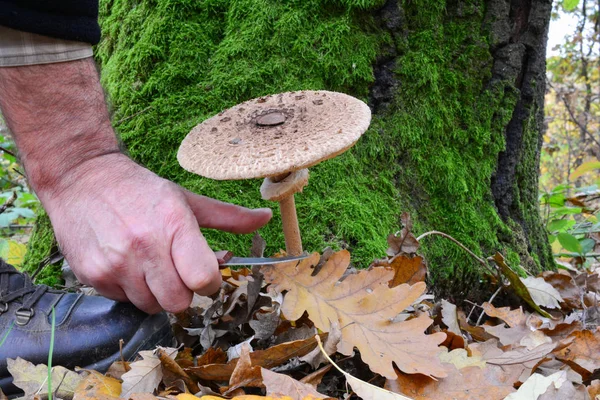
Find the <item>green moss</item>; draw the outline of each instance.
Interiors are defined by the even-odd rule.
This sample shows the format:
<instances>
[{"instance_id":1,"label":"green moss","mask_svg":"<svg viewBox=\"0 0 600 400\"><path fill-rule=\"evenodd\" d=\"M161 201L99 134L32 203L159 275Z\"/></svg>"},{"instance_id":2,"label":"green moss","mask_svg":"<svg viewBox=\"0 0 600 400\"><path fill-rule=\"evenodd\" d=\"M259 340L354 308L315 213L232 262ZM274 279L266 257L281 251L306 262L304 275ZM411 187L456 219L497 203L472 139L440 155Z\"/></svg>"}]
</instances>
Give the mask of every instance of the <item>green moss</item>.
<instances>
[{"instance_id":1,"label":"green moss","mask_svg":"<svg viewBox=\"0 0 600 400\"><path fill-rule=\"evenodd\" d=\"M36 272L41 264L56 250L56 243L50 222L48 217L43 211L37 216L35 227L32 233L29 243L23 266L24 271L29 273L30 275ZM54 286L60 283L60 266L51 265L42 269L36 276L36 282L49 285Z\"/></svg>"},{"instance_id":2,"label":"green moss","mask_svg":"<svg viewBox=\"0 0 600 400\"><path fill-rule=\"evenodd\" d=\"M105 38L95 50L114 111L114 122L132 157L154 171L198 193L250 207L273 206L259 199L260 181L216 182L193 175L180 168L175 157L179 144L192 127L221 110L248 99L267 94L300 89L325 89L345 92L366 100L374 78L373 65L385 46L395 46L398 56L395 70L399 85L397 96L385 113L375 116L370 129L350 152L311 169L310 183L296 201L305 250L320 251L326 246L350 248L357 266L365 266L385 251L387 234L398 229L401 210L411 211L417 233L434 229L447 232L484 257L504 248L521 255L514 227L505 225L496 213L489 184L500 152L504 147L504 132L519 94L509 82L490 83L492 61L484 19L485 2L473 0L447 6L444 1L404 0L405 34L392 35L378 28L370 11L382 5L384 0L292 0L284 2L272 0L105 0L101 2L101 22ZM464 251L443 238L428 237L423 244L434 282L455 282L463 285L478 279L479 266ZM246 254L251 239L208 230L204 233L213 247ZM277 209L274 220L260 231L267 241L269 253L285 247ZM535 218L530 192L521 201L528 206L523 217ZM533 125L527 141L537 137Z\"/></svg>"}]
</instances>

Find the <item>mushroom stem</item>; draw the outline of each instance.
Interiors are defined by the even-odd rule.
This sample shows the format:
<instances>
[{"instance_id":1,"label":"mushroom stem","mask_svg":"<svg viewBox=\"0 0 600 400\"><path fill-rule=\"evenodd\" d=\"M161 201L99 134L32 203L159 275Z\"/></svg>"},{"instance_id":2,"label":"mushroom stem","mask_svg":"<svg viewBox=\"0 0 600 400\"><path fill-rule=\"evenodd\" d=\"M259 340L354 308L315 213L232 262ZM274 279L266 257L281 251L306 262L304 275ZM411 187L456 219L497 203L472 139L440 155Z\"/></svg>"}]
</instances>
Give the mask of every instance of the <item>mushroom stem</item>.
<instances>
[{"instance_id":1,"label":"mushroom stem","mask_svg":"<svg viewBox=\"0 0 600 400\"><path fill-rule=\"evenodd\" d=\"M286 246L286 251L288 255L296 256L301 255L303 250L298 221L296 211L294 195L293 194L279 201L280 206L281 216Z\"/></svg>"}]
</instances>

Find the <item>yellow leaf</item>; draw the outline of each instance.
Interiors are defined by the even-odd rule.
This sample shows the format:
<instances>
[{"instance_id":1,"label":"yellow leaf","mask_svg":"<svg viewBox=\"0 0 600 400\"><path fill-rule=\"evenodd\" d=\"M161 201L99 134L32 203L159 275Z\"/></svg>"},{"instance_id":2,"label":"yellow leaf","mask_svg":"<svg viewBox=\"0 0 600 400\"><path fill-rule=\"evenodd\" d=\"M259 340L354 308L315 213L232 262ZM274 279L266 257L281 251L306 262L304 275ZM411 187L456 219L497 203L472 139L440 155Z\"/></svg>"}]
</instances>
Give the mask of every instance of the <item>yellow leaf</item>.
<instances>
[{"instance_id":1,"label":"yellow leaf","mask_svg":"<svg viewBox=\"0 0 600 400\"><path fill-rule=\"evenodd\" d=\"M73 400L107 400L118 399L121 392L121 383L119 380L105 376L95 371L88 371L91 373L82 381L81 381L75 391Z\"/></svg>"},{"instance_id":2,"label":"yellow leaf","mask_svg":"<svg viewBox=\"0 0 600 400\"><path fill-rule=\"evenodd\" d=\"M24 244L11 240L4 239L0 239L0 258L4 259L8 263L15 266L20 266L23 262L27 248Z\"/></svg>"},{"instance_id":3,"label":"yellow leaf","mask_svg":"<svg viewBox=\"0 0 600 400\"><path fill-rule=\"evenodd\" d=\"M427 315L395 323L393 319L421 296L425 290L425 283L419 282L413 285L404 284L391 288L387 285L394 275L393 271L383 268L376 268L347 276L342 282L338 282L350 263L350 253L344 250L332 255L316 276L312 276L313 268L319 262L320 256L316 253L298 263L294 262L263 266L261 270L266 280L279 292L287 291L281 309L287 320L296 321L306 311L314 324L323 331L330 332L332 323L337 323L342 329L342 338L336 349L342 354L351 355L355 346L359 349L362 358L373 371L391 379L396 379L393 362L403 371L409 373L419 373L430 376L445 377L446 373L438 358L441 349L437 346L446 339L444 332L425 336L424 332L433 322Z\"/></svg>"},{"instance_id":4,"label":"yellow leaf","mask_svg":"<svg viewBox=\"0 0 600 400\"><path fill-rule=\"evenodd\" d=\"M573 171L570 176L570 179L573 180L578 178L587 172L591 171L595 169L600 169L600 161L589 161L582 164Z\"/></svg>"}]
</instances>

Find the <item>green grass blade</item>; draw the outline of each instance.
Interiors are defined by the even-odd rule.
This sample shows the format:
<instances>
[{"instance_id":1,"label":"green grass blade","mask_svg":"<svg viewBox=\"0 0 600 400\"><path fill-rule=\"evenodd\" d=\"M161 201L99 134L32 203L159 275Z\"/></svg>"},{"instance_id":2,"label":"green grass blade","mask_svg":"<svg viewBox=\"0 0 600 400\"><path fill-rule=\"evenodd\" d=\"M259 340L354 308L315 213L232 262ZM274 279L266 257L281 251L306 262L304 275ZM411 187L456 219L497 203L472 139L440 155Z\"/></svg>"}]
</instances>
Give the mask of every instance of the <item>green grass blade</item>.
<instances>
[{"instance_id":1,"label":"green grass blade","mask_svg":"<svg viewBox=\"0 0 600 400\"><path fill-rule=\"evenodd\" d=\"M53 306L52 311L52 325L50 342L50 346L48 356L48 362L47 366L48 370L48 400L52 400L52 360L54 344L55 330L55 310Z\"/></svg>"},{"instance_id":2,"label":"green grass blade","mask_svg":"<svg viewBox=\"0 0 600 400\"><path fill-rule=\"evenodd\" d=\"M0 347L2 347L2 346L6 340L12 329L14 325L14 321L12 321L8 329L8 330L0 342Z\"/></svg>"}]
</instances>

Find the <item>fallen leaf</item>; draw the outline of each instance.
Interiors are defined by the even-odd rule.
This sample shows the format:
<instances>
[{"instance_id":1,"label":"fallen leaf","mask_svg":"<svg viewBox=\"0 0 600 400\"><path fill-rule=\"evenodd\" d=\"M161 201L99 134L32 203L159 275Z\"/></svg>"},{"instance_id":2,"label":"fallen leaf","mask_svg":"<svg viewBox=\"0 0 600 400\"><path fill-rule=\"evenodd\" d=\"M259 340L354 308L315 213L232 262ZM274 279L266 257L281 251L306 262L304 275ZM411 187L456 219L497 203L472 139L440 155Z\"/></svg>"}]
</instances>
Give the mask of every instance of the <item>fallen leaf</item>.
<instances>
[{"instance_id":1,"label":"fallen leaf","mask_svg":"<svg viewBox=\"0 0 600 400\"><path fill-rule=\"evenodd\" d=\"M275 397L288 396L294 400L303 400L310 396L315 399L328 399L329 397L318 392L309 384L302 383L294 379L287 375L276 373L261 367L262 379L267 391L267 396Z\"/></svg>"},{"instance_id":2,"label":"fallen leaf","mask_svg":"<svg viewBox=\"0 0 600 400\"><path fill-rule=\"evenodd\" d=\"M402 230L394 234L390 234L387 239L389 247L386 252L390 257L400 253L407 253L409 254L416 253L420 245L413 234L411 233L413 225L410 216L407 212L403 212L400 219L403 226Z\"/></svg>"},{"instance_id":3,"label":"fallen leaf","mask_svg":"<svg viewBox=\"0 0 600 400\"><path fill-rule=\"evenodd\" d=\"M332 366L333 365L327 365L315 371L308 375L307 375L300 380L300 382L310 385L316 389L317 385L320 384L324 375L331 370Z\"/></svg>"},{"instance_id":4,"label":"fallen leaf","mask_svg":"<svg viewBox=\"0 0 600 400\"><path fill-rule=\"evenodd\" d=\"M395 377L393 362L403 371L443 377L445 372L437 356L440 351L438 345L446 339L443 332L425 336L424 332L433 322L426 314L406 321L392 322L395 317L422 295L425 290L425 284L421 282L411 286L406 284L392 288L388 287L392 272L383 268L375 268L348 276L339 283L350 262L349 252L343 250L332 255L317 275L312 276L312 268L319 260L319 255L315 254L299 262L283 263L276 266L263 266L262 270L266 281L271 283L279 293L287 290L282 307L282 312L286 318L293 321L300 318L305 311L317 327L326 333L330 330L332 321L336 321L342 329L342 338L337 351L349 356L355 347L359 349L362 359L370 366L371 370L387 377Z\"/></svg>"},{"instance_id":5,"label":"fallen leaf","mask_svg":"<svg viewBox=\"0 0 600 400\"><path fill-rule=\"evenodd\" d=\"M162 366L160 359L153 351L142 351L138 353L143 359L130 364L131 370L122 375L122 392L121 397L125 397L130 396L134 393L152 393L157 388L163 377ZM177 356L177 349L173 348L165 348L166 354L173 359Z\"/></svg>"},{"instance_id":6,"label":"fallen leaf","mask_svg":"<svg viewBox=\"0 0 600 400\"><path fill-rule=\"evenodd\" d=\"M316 338L312 337L308 339L285 343L271 347L265 350L258 350L249 354L253 365L268 368L273 368L287 362L290 358L303 356L313 350L317 345ZM201 379L207 380L228 381L239 359L237 357L226 364L221 363L217 364L209 364L196 367L186 368L185 370L188 374L192 374Z\"/></svg>"},{"instance_id":7,"label":"fallen leaf","mask_svg":"<svg viewBox=\"0 0 600 400\"><path fill-rule=\"evenodd\" d=\"M547 271L542 274L543 279L557 290L565 303L564 306L569 309L578 309L582 307L581 301L581 297L583 293L583 289L577 285L572 277L568 273L552 272Z\"/></svg>"},{"instance_id":8,"label":"fallen leaf","mask_svg":"<svg viewBox=\"0 0 600 400\"><path fill-rule=\"evenodd\" d=\"M253 365L250 356L250 346L246 343L242 348L242 350L239 359L231 376L229 383L230 386L228 391L242 387L263 387L261 371L261 367Z\"/></svg>"},{"instance_id":9,"label":"fallen leaf","mask_svg":"<svg viewBox=\"0 0 600 400\"><path fill-rule=\"evenodd\" d=\"M567 380L567 381L561 384L559 388L555 387L554 385L550 385L546 392L540 396L539 396L537 400L563 400L567 399L572 400L589 400L589 396L584 385L577 385L577 387L571 382Z\"/></svg>"},{"instance_id":10,"label":"fallen leaf","mask_svg":"<svg viewBox=\"0 0 600 400\"><path fill-rule=\"evenodd\" d=\"M480 356L469 356L467 350L463 349L456 349L450 352L444 352L440 354L440 360L444 363L452 364L459 370L463 368L468 367L476 366L481 368L485 368L486 364L485 360Z\"/></svg>"},{"instance_id":11,"label":"fallen leaf","mask_svg":"<svg viewBox=\"0 0 600 400\"><path fill-rule=\"evenodd\" d=\"M540 277L528 277L526 278L520 278L521 280L528 290L534 302L538 305L547 308L560 308L560 304L563 300L559 292L550 284Z\"/></svg>"},{"instance_id":12,"label":"fallen leaf","mask_svg":"<svg viewBox=\"0 0 600 400\"><path fill-rule=\"evenodd\" d=\"M588 390L589 395L592 399L596 399L598 395L599 397L600 395L600 380L593 380L587 388Z\"/></svg>"},{"instance_id":13,"label":"fallen leaf","mask_svg":"<svg viewBox=\"0 0 600 400\"><path fill-rule=\"evenodd\" d=\"M536 399L547 391L550 386L559 387L565 382L567 381L566 372L560 371L547 377L536 373L532 374L520 387L516 393L512 393L505 398L505 400L532 400Z\"/></svg>"},{"instance_id":14,"label":"fallen leaf","mask_svg":"<svg viewBox=\"0 0 600 400\"><path fill-rule=\"evenodd\" d=\"M108 400L119 399L121 391L121 383L119 380L103 375L96 371L87 371L89 372L88 376L79 383L74 393L73 400Z\"/></svg>"},{"instance_id":15,"label":"fallen leaf","mask_svg":"<svg viewBox=\"0 0 600 400\"><path fill-rule=\"evenodd\" d=\"M425 281L427 273L427 268L422 257L418 256L410 257L404 254L398 254L389 260L389 267L394 270L394 275L388 284L391 288L404 283L413 284Z\"/></svg>"},{"instance_id":16,"label":"fallen leaf","mask_svg":"<svg viewBox=\"0 0 600 400\"><path fill-rule=\"evenodd\" d=\"M209 364L222 364L227 362L227 354L220 348L216 348L210 347L205 353L198 357L197 361L197 365L201 366Z\"/></svg>"},{"instance_id":17,"label":"fallen leaf","mask_svg":"<svg viewBox=\"0 0 600 400\"><path fill-rule=\"evenodd\" d=\"M491 303L485 302L482 306L485 313L489 316L494 318L498 318L502 320L510 327L514 327L525 324L527 317L523 312L522 308L512 310L508 307L496 308Z\"/></svg>"},{"instance_id":18,"label":"fallen leaf","mask_svg":"<svg viewBox=\"0 0 600 400\"><path fill-rule=\"evenodd\" d=\"M503 256L499 253L497 253L492 257L500 269L502 273L510 282L510 287L515 293L518 296L537 312L544 317L551 318L550 314L540 308L533 299L529 291L521 279L506 263Z\"/></svg>"},{"instance_id":19,"label":"fallen leaf","mask_svg":"<svg viewBox=\"0 0 600 400\"><path fill-rule=\"evenodd\" d=\"M515 391L510 377L500 368L495 368L466 367L460 370L451 365L447 364L447 377L439 380L434 380L421 374L407 374L399 372L396 379L392 380L387 379L384 387L395 392L410 396L415 400L470 400L474 399L501 400L511 393Z\"/></svg>"},{"instance_id":20,"label":"fallen leaf","mask_svg":"<svg viewBox=\"0 0 600 400\"><path fill-rule=\"evenodd\" d=\"M443 299L442 302L442 321L448 328L452 332L457 335L461 335L462 333L460 329L458 320L457 311L457 306Z\"/></svg>"},{"instance_id":21,"label":"fallen leaf","mask_svg":"<svg viewBox=\"0 0 600 400\"><path fill-rule=\"evenodd\" d=\"M581 331L576 331L567 337L574 339L569 346L554 353L558 359L572 361L588 371L592 372L600 367L600 334L597 330L593 332L589 330L585 330Z\"/></svg>"},{"instance_id":22,"label":"fallen leaf","mask_svg":"<svg viewBox=\"0 0 600 400\"><path fill-rule=\"evenodd\" d=\"M35 365L18 357L16 360L11 359L7 359L7 368L9 372L13 377L13 384L23 390L25 398L32 398L36 395L43 396L48 394L48 367L43 364ZM61 366L56 366L52 368L52 390L55 391L54 396L61 398L72 398L78 385L84 377Z\"/></svg>"},{"instance_id":23,"label":"fallen leaf","mask_svg":"<svg viewBox=\"0 0 600 400\"><path fill-rule=\"evenodd\" d=\"M367 382L365 382L355 377L341 369L327 354L324 349L322 343L318 337L316 337L319 347L326 358L337 370L343 374L347 382L357 395L364 400L413 400L398 393L396 393L373 385Z\"/></svg>"},{"instance_id":24,"label":"fallen leaf","mask_svg":"<svg viewBox=\"0 0 600 400\"><path fill-rule=\"evenodd\" d=\"M331 329L325 341L324 346L325 353L328 355L332 355L337 351L337 347L342 337L342 333L337 323L332 323ZM319 347L315 347L311 352L300 358L300 360L309 364L314 368L316 368L323 363L327 362L327 360L322 353L321 349Z\"/></svg>"}]
</instances>

